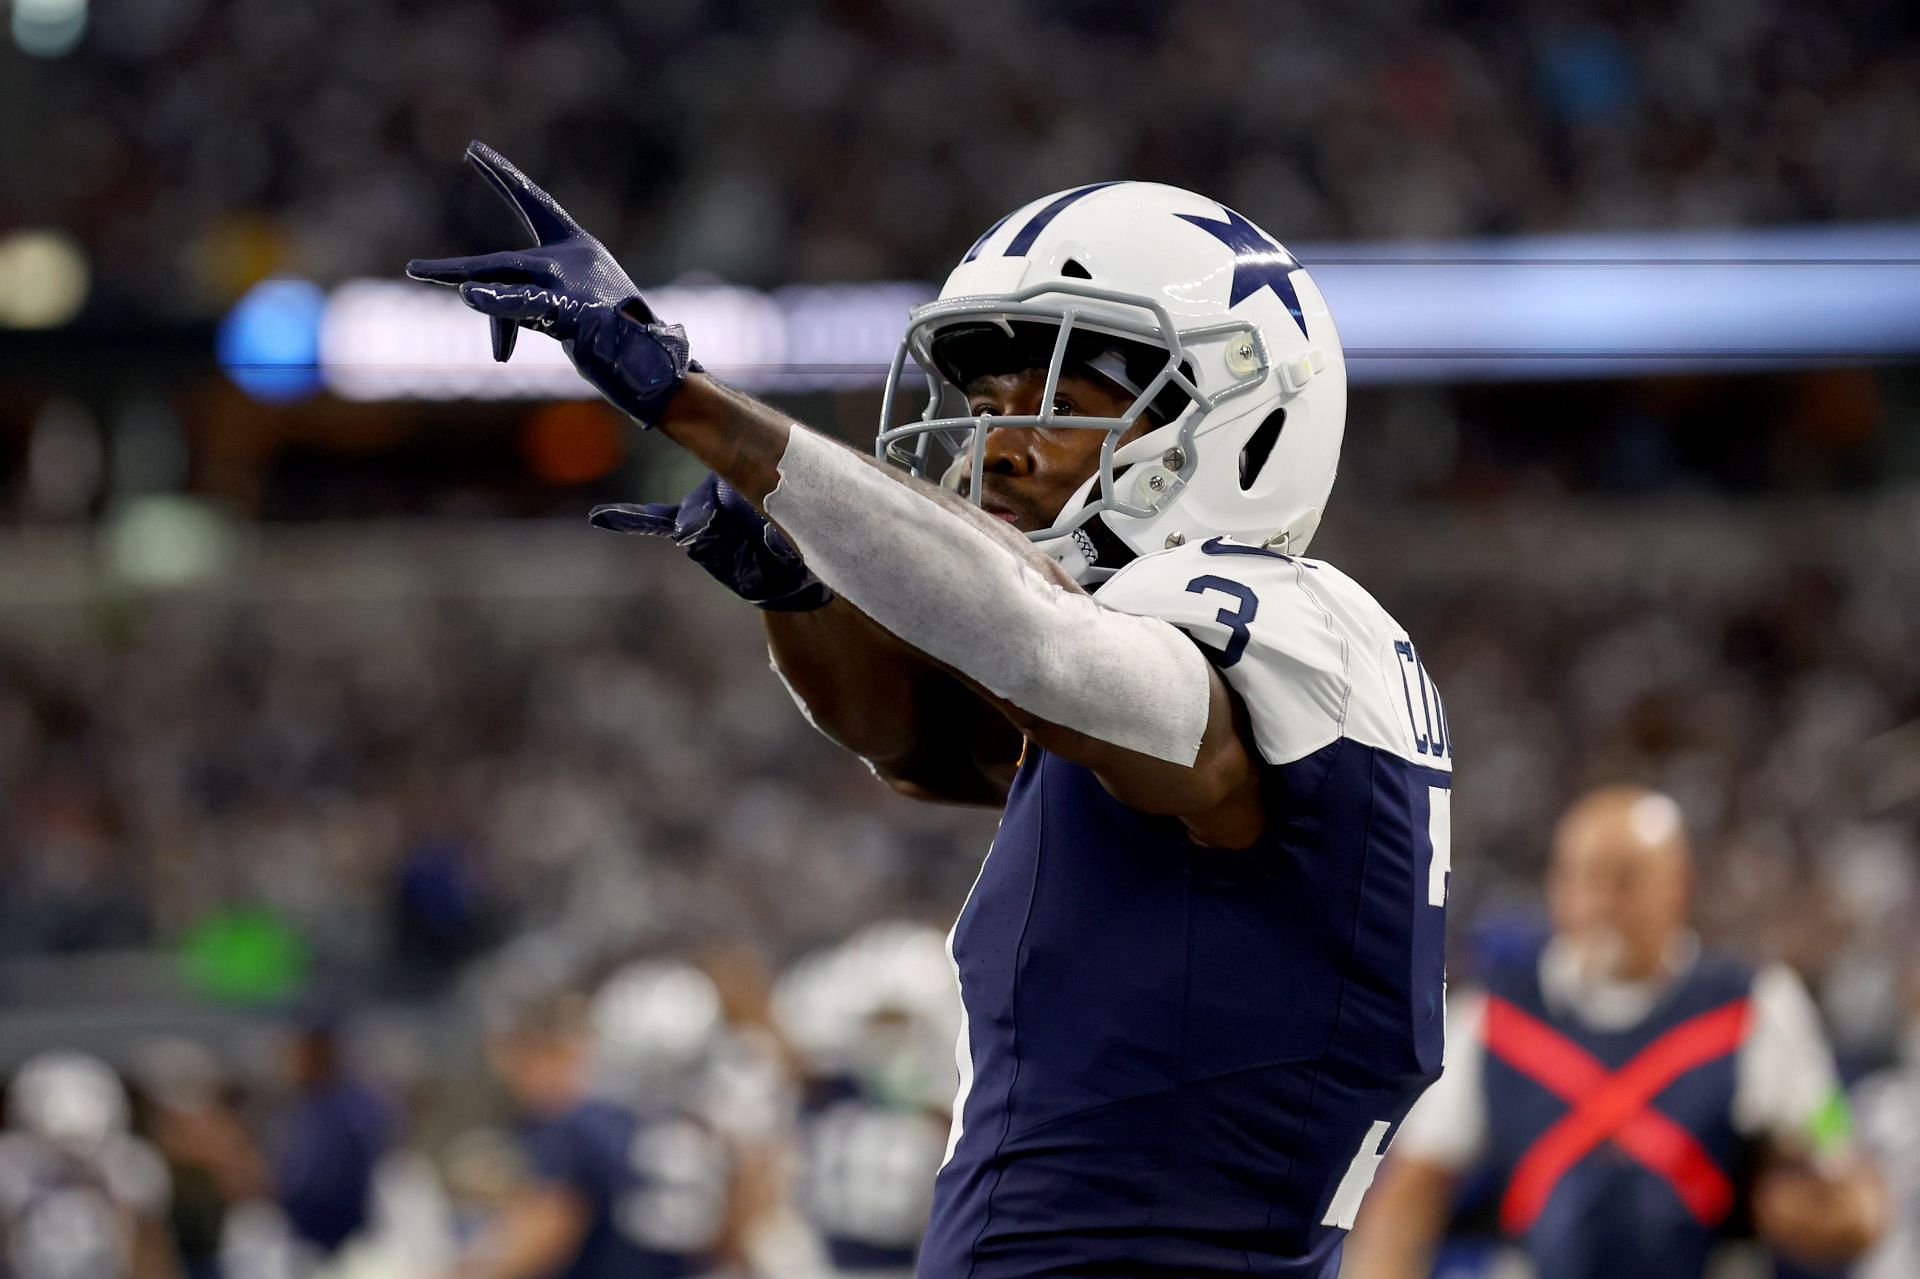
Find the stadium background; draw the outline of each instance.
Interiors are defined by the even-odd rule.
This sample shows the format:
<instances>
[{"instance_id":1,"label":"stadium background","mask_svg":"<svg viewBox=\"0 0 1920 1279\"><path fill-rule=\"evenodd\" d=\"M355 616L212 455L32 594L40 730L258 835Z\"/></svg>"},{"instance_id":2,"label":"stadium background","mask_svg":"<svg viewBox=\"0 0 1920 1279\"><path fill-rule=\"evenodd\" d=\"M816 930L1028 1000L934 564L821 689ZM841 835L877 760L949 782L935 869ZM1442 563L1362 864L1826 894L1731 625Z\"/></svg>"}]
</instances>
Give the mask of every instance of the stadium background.
<instances>
[{"instance_id":1,"label":"stadium background","mask_svg":"<svg viewBox=\"0 0 1920 1279\"><path fill-rule=\"evenodd\" d=\"M1565 258L1563 233L1614 266L1548 282L1571 315L1631 265L1632 303L1660 313L1705 257L1748 346L1627 341L1634 323L1527 351L1378 345L1359 359L1340 487L1314 551L1347 567L1422 639L1462 749L1453 882L1455 974L1539 926L1538 877L1555 811L1588 782L1640 779L1681 799L1701 846L1700 929L1753 958L1786 958L1812 982L1850 1078L1895 1063L1911 1030L1920 780L1920 252L1920 20L1902 3L1365 3L1329 12L1300 4L629 0L616 4L11 0L0 79L0 1066L54 1046L98 1052L149 1095L191 1075L212 1116L271 1159L297 1099L276 1046L293 1030L338 1032L361 1076L408 1102L407 1144L461 1191L503 1111L476 1049L488 992L528 975L585 989L630 958L696 961L718 980L732 1031L776 1075L806 1063L766 1010L778 974L880 920L949 921L991 836L992 815L911 806L832 750L791 709L745 612L667 549L587 530L592 502L675 496L691 478L682 459L596 402L488 379L483 324L459 324L452 354L406 352L366 379L318 346L330 306L400 328L407 296L365 291L414 255L489 247L510 227L457 159L469 136L489 140L553 190L642 279L749 313L800 295L899 313L1002 211L1042 192L1125 173L1215 194L1299 248L1307 267L1441 257L1494 276L1394 275L1382 293L1469 330L1484 320L1485 280ZM875 367L826 355L739 368L804 420L864 440L879 412ZM1812 281L1848 271L1881 301L1841 340ZM791 1123L775 1114L749 1140L779 1148Z\"/></svg>"}]
</instances>

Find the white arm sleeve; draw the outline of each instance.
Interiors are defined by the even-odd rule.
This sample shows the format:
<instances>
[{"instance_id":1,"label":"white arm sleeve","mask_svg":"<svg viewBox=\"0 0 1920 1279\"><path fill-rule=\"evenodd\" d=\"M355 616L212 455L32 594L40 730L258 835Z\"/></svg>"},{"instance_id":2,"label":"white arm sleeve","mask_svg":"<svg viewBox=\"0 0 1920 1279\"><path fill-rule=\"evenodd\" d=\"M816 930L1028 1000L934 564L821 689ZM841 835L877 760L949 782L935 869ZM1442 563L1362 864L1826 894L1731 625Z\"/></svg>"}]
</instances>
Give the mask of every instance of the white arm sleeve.
<instances>
[{"instance_id":1,"label":"white arm sleeve","mask_svg":"<svg viewBox=\"0 0 1920 1279\"><path fill-rule=\"evenodd\" d=\"M1801 1151L1817 1151L1830 1142L1825 1120L1840 1095L1838 1077L1812 998L1797 975L1783 964L1773 964L1757 973L1752 989L1749 1028L1736 1056L1736 1085L1732 1108L1733 1125L1745 1136L1774 1140Z\"/></svg>"},{"instance_id":2,"label":"white arm sleeve","mask_svg":"<svg viewBox=\"0 0 1920 1279\"><path fill-rule=\"evenodd\" d=\"M1390 1153L1429 1162L1463 1174L1479 1161L1486 1149L1488 1121L1483 1083L1485 996L1476 992L1449 999L1443 1071L1440 1077L1421 1095L1394 1137Z\"/></svg>"},{"instance_id":3,"label":"white arm sleeve","mask_svg":"<svg viewBox=\"0 0 1920 1279\"><path fill-rule=\"evenodd\" d=\"M986 530L844 447L795 425L779 466L779 484L766 500L766 511L788 535L813 571L836 592L897 637L974 680L996 696L1043 720L1177 765L1194 763L1207 725L1212 690L1206 660L1180 631L1161 621L1115 611L1050 579Z\"/></svg>"}]
</instances>

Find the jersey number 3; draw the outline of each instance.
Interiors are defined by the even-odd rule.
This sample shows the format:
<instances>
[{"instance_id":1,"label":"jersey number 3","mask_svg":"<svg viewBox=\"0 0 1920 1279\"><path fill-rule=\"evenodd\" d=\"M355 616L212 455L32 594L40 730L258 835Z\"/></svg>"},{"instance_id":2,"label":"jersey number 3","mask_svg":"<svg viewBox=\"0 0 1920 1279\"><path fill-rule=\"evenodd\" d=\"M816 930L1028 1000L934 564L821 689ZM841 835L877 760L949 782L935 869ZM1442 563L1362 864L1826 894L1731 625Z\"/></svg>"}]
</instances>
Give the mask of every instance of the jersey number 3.
<instances>
[{"instance_id":1,"label":"jersey number 3","mask_svg":"<svg viewBox=\"0 0 1920 1279\"><path fill-rule=\"evenodd\" d=\"M1249 628L1258 611L1258 600L1253 591L1241 583L1208 573L1192 579L1186 586L1186 592L1200 594L1210 591L1230 596L1237 601L1237 608L1220 607L1216 615L1216 621L1229 629L1230 635L1224 650L1204 649L1217 668L1225 669L1237 663L1243 654L1250 638Z\"/></svg>"}]
</instances>

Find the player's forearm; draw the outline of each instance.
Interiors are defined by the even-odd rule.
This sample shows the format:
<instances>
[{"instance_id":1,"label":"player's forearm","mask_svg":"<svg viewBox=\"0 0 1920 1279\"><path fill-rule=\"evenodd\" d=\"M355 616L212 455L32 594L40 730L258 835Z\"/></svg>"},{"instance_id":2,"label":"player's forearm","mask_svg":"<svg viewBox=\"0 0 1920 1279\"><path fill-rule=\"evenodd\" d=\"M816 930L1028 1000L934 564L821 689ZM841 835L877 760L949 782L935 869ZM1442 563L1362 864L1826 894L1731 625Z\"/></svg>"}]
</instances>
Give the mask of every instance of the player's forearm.
<instances>
[{"instance_id":1,"label":"player's forearm","mask_svg":"<svg viewBox=\"0 0 1920 1279\"><path fill-rule=\"evenodd\" d=\"M1023 535L947 491L900 474L787 421L771 409L703 378L688 382L662 426L776 521L825 585L901 643L960 678L1019 729L1057 753L1090 767L1122 802L1149 812L1209 820L1195 835L1206 842L1241 848L1257 835L1262 821L1250 762L1239 744L1233 706L1224 686L1184 634L1162 621L1103 608Z\"/></svg>"},{"instance_id":2,"label":"player's forearm","mask_svg":"<svg viewBox=\"0 0 1920 1279\"><path fill-rule=\"evenodd\" d=\"M1776 1249L1799 1260L1818 1263L1836 1263L1854 1260L1867 1251L1886 1229L1889 1208L1885 1185L1875 1169L1861 1159L1849 1159L1843 1164L1816 1172L1788 1169L1763 1176L1755 1192L1755 1223L1762 1238Z\"/></svg>"},{"instance_id":3,"label":"player's forearm","mask_svg":"<svg viewBox=\"0 0 1920 1279\"><path fill-rule=\"evenodd\" d=\"M668 407L658 429L702 461L763 511L766 497L780 483L779 467L792 430L801 428L790 417L740 391L703 374L692 374ZM965 499L938 486L876 465L875 470L999 543L1003 549L1045 575L1059 577L1057 565L1027 539Z\"/></svg>"},{"instance_id":4,"label":"player's forearm","mask_svg":"<svg viewBox=\"0 0 1920 1279\"><path fill-rule=\"evenodd\" d=\"M886 630L978 688L1019 725L1048 723L1183 767L1194 763L1210 712L1208 667L1190 641L1163 622L1106 609L1083 592L1017 533L940 491L909 481L819 436L795 430L778 464L779 481L764 506L823 582Z\"/></svg>"},{"instance_id":5,"label":"player's forearm","mask_svg":"<svg viewBox=\"0 0 1920 1279\"><path fill-rule=\"evenodd\" d=\"M890 785L914 798L963 803L1001 803L1019 747L1019 735L988 703L950 673L840 598L822 608L796 612L767 612L764 619L775 666L816 727L869 762ZM693 375L671 403L659 429L704 462L758 508L779 482L779 464L792 431L804 429L771 407L704 375Z\"/></svg>"},{"instance_id":6,"label":"player's forearm","mask_svg":"<svg viewBox=\"0 0 1920 1279\"><path fill-rule=\"evenodd\" d=\"M812 722L827 735L863 758L894 788L913 798L944 802L994 804L1003 802L1020 746L1019 733L972 690L840 599L822 608L798 613L763 614L774 666Z\"/></svg>"},{"instance_id":7,"label":"player's forearm","mask_svg":"<svg viewBox=\"0 0 1920 1279\"><path fill-rule=\"evenodd\" d=\"M177 1250L170 1232L163 1221L150 1218L142 1218L135 1226L128 1271L130 1279L177 1279L182 1273Z\"/></svg>"},{"instance_id":8,"label":"player's forearm","mask_svg":"<svg viewBox=\"0 0 1920 1279\"><path fill-rule=\"evenodd\" d=\"M1341 1273L1342 1279L1418 1279L1429 1272L1434 1249L1443 1229L1455 1179L1450 1172L1425 1160L1388 1158L1364 1199L1354 1227L1347 1241Z\"/></svg>"},{"instance_id":9,"label":"player's forearm","mask_svg":"<svg viewBox=\"0 0 1920 1279\"><path fill-rule=\"evenodd\" d=\"M509 1205L459 1263L450 1279L534 1279L557 1272L577 1250L590 1225L587 1208L575 1192L558 1189L532 1191Z\"/></svg>"},{"instance_id":10,"label":"player's forearm","mask_svg":"<svg viewBox=\"0 0 1920 1279\"><path fill-rule=\"evenodd\" d=\"M717 473L757 507L762 507L767 494L777 485L779 464L793 420L750 396L704 374L690 374L665 411L657 428Z\"/></svg>"}]
</instances>

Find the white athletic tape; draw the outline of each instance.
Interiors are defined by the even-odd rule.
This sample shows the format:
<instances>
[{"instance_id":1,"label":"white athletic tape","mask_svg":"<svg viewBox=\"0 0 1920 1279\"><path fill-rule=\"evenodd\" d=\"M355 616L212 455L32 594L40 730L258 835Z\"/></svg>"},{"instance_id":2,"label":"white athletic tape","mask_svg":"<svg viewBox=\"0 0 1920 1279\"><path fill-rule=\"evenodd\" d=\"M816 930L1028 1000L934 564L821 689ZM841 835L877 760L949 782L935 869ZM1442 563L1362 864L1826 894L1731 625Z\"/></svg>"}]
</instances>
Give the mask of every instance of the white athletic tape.
<instances>
[{"instance_id":1,"label":"white athletic tape","mask_svg":"<svg viewBox=\"0 0 1920 1279\"><path fill-rule=\"evenodd\" d=\"M843 447L795 426L779 466L780 483L765 501L768 514L784 529L812 570L832 589L902 640L968 676L997 696L1045 721L1166 761L1189 766L1197 756L1209 713L1210 683L1205 659L1183 633L1164 621L1109 610L1084 593L1064 589L985 529Z\"/></svg>"}]
</instances>

